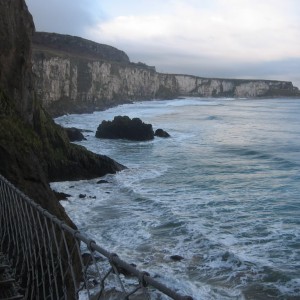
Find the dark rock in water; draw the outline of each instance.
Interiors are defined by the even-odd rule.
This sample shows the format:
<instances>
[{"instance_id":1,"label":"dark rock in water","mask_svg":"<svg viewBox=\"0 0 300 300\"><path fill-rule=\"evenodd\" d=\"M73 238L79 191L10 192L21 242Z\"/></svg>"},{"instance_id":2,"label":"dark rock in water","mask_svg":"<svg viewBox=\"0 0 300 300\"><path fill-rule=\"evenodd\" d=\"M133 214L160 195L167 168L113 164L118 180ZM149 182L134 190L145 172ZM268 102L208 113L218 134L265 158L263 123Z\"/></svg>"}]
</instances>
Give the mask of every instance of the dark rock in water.
<instances>
[{"instance_id":1,"label":"dark rock in water","mask_svg":"<svg viewBox=\"0 0 300 300\"><path fill-rule=\"evenodd\" d=\"M71 195L61 192L58 192L54 191L54 193L58 201L62 200L66 200L67 198L71 196Z\"/></svg>"},{"instance_id":2,"label":"dark rock in water","mask_svg":"<svg viewBox=\"0 0 300 300\"><path fill-rule=\"evenodd\" d=\"M79 198L83 199L84 198L86 197L86 194L79 194Z\"/></svg>"},{"instance_id":3,"label":"dark rock in water","mask_svg":"<svg viewBox=\"0 0 300 300\"><path fill-rule=\"evenodd\" d=\"M69 139L71 142L75 141L79 141L86 140L86 139L82 133L81 130L73 127L71 128L65 128L65 130Z\"/></svg>"},{"instance_id":4,"label":"dark rock in water","mask_svg":"<svg viewBox=\"0 0 300 300\"><path fill-rule=\"evenodd\" d=\"M169 133L168 133L162 129L158 129L156 130L154 135L159 137L166 138L170 137Z\"/></svg>"},{"instance_id":5,"label":"dark rock in water","mask_svg":"<svg viewBox=\"0 0 300 300\"><path fill-rule=\"evenodd\" d=\"M96 182L98 183L96 184L101 184L108 183L108 181L104 180L100 180Z\"/></svg>"},{"instance_id":6,"label":"dark rock in water","mask_svg":"<svg viewBox=\"0 0 300 300\"><path fill-rule=\"evenodd\" d=\"M222 261L226 261L230 258L230 254L227 250L222 256Z\"/></svg>"},{"instance_id":7,"label":"dark rock in water","mask_svg":"<svg viewBox=\"0 0 300 300\"><path fill-rule=\"evenodd\" d=\"M113 121L104 121L97 127L96 137L99 138L120 139L124 139L140 141L152 140L154 137L154 133L151 124L146 124L142 122L139 118L135 118L131 119L127 116L116 116Z\"/></svg>"},{"instance_id":8,"label":"dark rock in water","mask_svg":"<svg viewBox=\"0 0 300 300\"><path fill-rule=\"evenodd\" d=\"M179 255L173 255L169 257L174 261L180 261L184 259L185 258Z\"/></svg>"}]
</instances>

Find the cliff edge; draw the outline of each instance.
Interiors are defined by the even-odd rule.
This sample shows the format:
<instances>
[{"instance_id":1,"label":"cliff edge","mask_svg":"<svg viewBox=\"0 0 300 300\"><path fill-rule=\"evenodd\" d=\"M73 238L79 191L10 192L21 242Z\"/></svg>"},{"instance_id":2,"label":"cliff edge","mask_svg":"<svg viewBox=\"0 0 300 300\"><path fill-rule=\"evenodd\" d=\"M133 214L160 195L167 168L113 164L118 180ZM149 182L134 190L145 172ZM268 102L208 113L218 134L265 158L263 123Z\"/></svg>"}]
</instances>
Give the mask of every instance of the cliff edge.
<instances>
[{"instance_id":1,"label":"cliff edge","mask_svg":"<svg viewBox=\"0 0 300 300\"><path fill-rule=\"evenodd\" d=\"M130 63L129 58L125 52L117 49L109 45L101 44L79 37L73 36L54 33L42 32L35 32L32 39L33 47L36 51L40 50L44 51L48 51L56 53L64 54L87 57L91 59L100 60L116 61L117 62Z\"/></svg>"}]
</instances>

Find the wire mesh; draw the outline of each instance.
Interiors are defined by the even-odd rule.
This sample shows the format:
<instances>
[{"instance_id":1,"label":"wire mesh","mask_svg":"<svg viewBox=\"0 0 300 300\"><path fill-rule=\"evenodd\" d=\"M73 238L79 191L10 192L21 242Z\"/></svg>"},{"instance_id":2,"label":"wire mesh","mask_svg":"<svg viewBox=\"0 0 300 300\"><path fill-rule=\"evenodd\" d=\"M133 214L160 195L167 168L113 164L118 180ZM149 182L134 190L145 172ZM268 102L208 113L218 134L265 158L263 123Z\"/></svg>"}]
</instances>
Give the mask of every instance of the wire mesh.
<instances>
[{"instance_id":1,"label":"wire mesh","mask_svg":"<svg viewBox=\"0 0 300 300\"><path fill-rule=\"evenodd\" d=\"M153 278L146 272L139 271L136 267L121 260L117 254L111 253L98 245L95 241L78 231L73 229L33 201L0 175L0 251L6 254L12 267L15 279L19 287L19 293L23 294L25 299L115 299L164 299L164 297L183 300L193 299L189 296L184 296L162 284Z\"/></svg>"}]
</instances>

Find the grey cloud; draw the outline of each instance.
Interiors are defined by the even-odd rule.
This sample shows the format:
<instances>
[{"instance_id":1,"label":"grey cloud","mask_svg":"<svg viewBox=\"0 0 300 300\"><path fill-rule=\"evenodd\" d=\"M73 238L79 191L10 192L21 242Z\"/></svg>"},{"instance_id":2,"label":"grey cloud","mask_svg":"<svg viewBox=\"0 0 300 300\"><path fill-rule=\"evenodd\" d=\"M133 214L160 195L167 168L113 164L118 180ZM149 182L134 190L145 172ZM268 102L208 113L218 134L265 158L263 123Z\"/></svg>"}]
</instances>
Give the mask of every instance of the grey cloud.
<instances>
[{"instance_id":1,"label":"grey cloud","mask_svg":"<svg viewBox=\"0 0 300 300\"><path fill-rule=\"evenodd\" d=\"M265 61L256 63L244 61L240 62L234 62L223 58L218 59L214 59L208 56L180 54L175 52L154 53L148 52L142 52L146 49L133 49L127 45L127 53L132 61L139 61L156 66L157 71L161 72L187 74L205 77L232 78L239 78L281 80L292 81L294 85L300 88L300 76L299 72L300 68L300 58L295 58L273 61Z\"/></svg>"},{"instance_id":2,"label":"grey cloud","mask_svg":"<svg viewBox=\"0 0 300 300\"><path fill-rule=\"evenodd\" d=\"M155 66L158 71L172 73L180 73L208 77L273 79L288 80L293 81L296 86L300 87L300 58L288 59L277 61L268 61L256 63L244 61L233 61L231 56L231 60L224 54L224 58L208 56L213 53L207 52L206 56L200 51L189 51L195 49L177 49L176 44L168 45L168 39L162 40L160 44L155 40L151 45L141 39L129 42L121 38L110 44L126 52L132 61L136 62L140 61ZM37 30L54 32L81 36L87 38L85 28L96 26L99 24L99 20L104 20L108 19L102 11L99 3L94 0L51 0L50 2L45 0L26 0L35 22ZM181 34L177 40L179 44L189 45L188 37ZM101 43L105 43L104 36L100 33L99 35L88 37ZM200 44L204 44L208 41L203 38ZM200 41L201 36L197 35L197 41ZM224 52L226 52L226 44L224 46ZM94 7L97 3L98 7ZM220 51L221 56L223 51Z\"/></svg>"},{"instance_id":3,"label":"grey cloud","mask_svg":"<svg viewBox=\"0 0 300 300\"><path fill-rule=\"evenodd\" d=\"M36 27L36 30L41 31L55 32L60 33L74 35L83 35L86 27L91 26L98 21L91 8L92 0L86 0L82 1L76 0L51 0L51 2L44 0L26 0L29 10L33 16ZM98 16L104 16L99 10L98 12Z\"/></svg>"}]
</instances>

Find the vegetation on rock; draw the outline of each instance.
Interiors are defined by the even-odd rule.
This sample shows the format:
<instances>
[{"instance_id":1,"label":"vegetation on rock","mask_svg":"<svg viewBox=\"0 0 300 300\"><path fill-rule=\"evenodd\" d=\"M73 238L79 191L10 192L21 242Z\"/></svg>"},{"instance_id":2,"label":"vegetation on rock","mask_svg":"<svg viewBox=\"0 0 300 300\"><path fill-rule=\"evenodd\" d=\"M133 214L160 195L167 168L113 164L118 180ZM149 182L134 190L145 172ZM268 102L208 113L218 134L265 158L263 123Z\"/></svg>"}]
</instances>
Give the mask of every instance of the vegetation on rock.
<instances>
[{"instance_id":1,"label":"vegetation on rock","mask_svg":"<svg viewBox=\"0 0 300 300\"><path fill-rule=\"evenodd\" d=\"M47 112L42 108L40 99L37 98L32 70L31 55L31 39L34 29L33 21L24 0L0 0L0 7L0 133L0 173L22 191L36 202L73 228L76 227L66 214L49 185L49 181L85 179L102 176L108 173L114 173L124 168L124 167L108 157L95 154L88 151L84 148L70 143L67 134L63 128L55 124ZM72 247L72 241L67 239L67 244ZM36 269L42 270L43 266L35 266ZM70 286L68 292L72 293L73 286ZM68 257L62 257L67 261ZM79 274L75 276L79 279ZM60 254L64 256L65 252Z\"/></svg>"},{"instance_id":2,"label":"vegetation on rock","mask_svg":"<svg viewBox=\"0 0 300 300\"><path fill-rule=\"evenodd\" d=\"M70 128L65 128L65 130L69 139L71 142L78 141L86 140L86 139L80 130L76 128L72 127Z\"/></svg>"},{"instance_id":3,"label":"vegetation on rock","mask_svg":"<svg viewBox=\"0 0 300 300\"><path fill-rule=\"evenodd\" d=\"M1 54L0 61L0 144L0 173L15 184L24 192L34 199L60 217L67 218L59 204L55 204L55 197L48 184L49 180L72 180L104 176L108 173L114 173L124 167L107 157L94 154L79 146L71 144L64 129L54 123L52 119L42 107L40 99L36 98L31 61L31 39L34 29L33 21L24 0L9 1L3 0L0 4L0 50Z\"/></svg>"},{"instance_id":4,"label":"vegetation on rock","mask_svg":"<svg viewBox=\"0 0 300 300\"><path fill-rule=\"evenodd\" d=\"M80 37L60 34L56 33L40 32L35 32L33 36L34 49L46 50L44 49L46 48L51 51L58 52L62 54L66 53L79 56L83 55L91 59L102 60L106 60L119 62L130 63L129 58L125 52L117 49L111 46L94 42Z\"/></svg>"}]
</instances>

